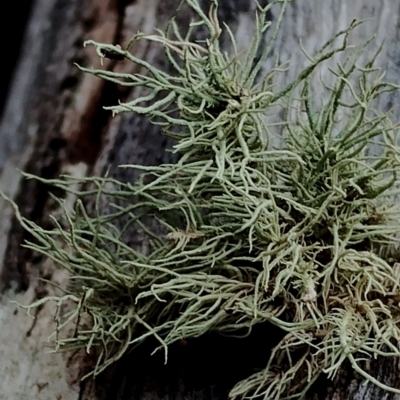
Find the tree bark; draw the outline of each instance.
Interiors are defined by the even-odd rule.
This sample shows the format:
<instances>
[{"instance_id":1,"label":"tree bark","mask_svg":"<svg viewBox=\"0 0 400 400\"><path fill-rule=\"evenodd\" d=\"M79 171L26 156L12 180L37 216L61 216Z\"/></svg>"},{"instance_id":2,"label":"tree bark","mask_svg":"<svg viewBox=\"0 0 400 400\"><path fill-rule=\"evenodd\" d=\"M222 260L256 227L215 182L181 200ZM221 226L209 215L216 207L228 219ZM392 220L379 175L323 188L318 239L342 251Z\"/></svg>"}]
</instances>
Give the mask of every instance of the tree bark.
<instances>
[{"instance_id":1,"label":"tree bark","mask_svg":"<svg viewBox=\"0 0 400 400\"><path fill-rule=\"evenodd\" d=\"M46 217L54 208L49 196L50 188L39 182L21 179L17 168L49 179L65 172L79 176L103 173L107 168L115 179L133 181L136 177L130 169L119 169L117 165L130 163L150 165L172 161L171 154L163 151L172 144L157 129L141 116L125 114L112 119L102 107L130 97L136 94L78 71L74 63L86 66L100 66L93 49L83 49L82 42L87 39L123 45L138 30L148 33L165 25L169 18L176 14L178 0L36 0L28 27L22 54L0 127L0 188L16 201L23 215L39 223L46 223ZM67 277L49 262L35 256L20 246L28 237L13 216L11 207L0 200L0 281L2 292L0 303L0 354L2 361L0 365L0 399L120 399L227 399L228 388L259 362L251 355L257 352L256 341L273 340L275 333L268 327L261 327L250 340L222 339L212 335L173 349L171 362L165 367L157 357L149 357L151 344L143 346L126 357L115 369L95 380L80 381L80 377L92 367L93 360L86 354L48 354L44 344L54 328L52 317L55 308L50 303L37 310L34 321L10 299L24 305L55 291L53 284L65 286ZM358 43L376 34L378 40L369 47L372 54L385 37L386 43L379 62L388 80L397 83L400 72L400 40L400 3L389 0L331 0L327 1L297 0L289 5L274 49L280 56L282 61L291 60L291 70L281 79L291 79L308 61L299 47L300 38L308 54L312 54L333 34L349 25L353 19L374 18L357 29L350 41ZM384 392L361 378L346 364L334 381L319 380L306 399L376 399L399 400L399 396ZM219 18L233 28L241 49L249 42L253 26L254 2L250 0L220 0ZM378 359L371 362L370 373L387 385L400 388L398 359ZM140 42L131 50L151 63L167 68L160 47ZM124 62L105 60L105 69L135 72L134 67ZM386 110L399 102L398 94L385 97L378 106ZM190 17L184 9L177 17L181 24L187 24ZM329 81L328 64L320 69L321 77ZM266 71L273 63L270 59L265 66ZM393 116L397 120L400 114L395 109ZM40 278L44 278L54 284L41 282Z\"/></svg>"}]
</instances>

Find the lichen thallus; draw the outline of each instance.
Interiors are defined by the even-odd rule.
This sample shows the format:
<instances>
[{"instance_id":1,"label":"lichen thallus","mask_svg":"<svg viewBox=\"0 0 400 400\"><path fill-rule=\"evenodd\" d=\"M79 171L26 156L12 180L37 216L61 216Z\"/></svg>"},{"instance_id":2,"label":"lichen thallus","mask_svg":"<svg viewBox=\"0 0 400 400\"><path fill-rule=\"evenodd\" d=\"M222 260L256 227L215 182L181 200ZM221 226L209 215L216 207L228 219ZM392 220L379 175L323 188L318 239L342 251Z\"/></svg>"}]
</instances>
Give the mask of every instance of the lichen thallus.
<instances>
[{"instance_id":1,"label":"lichen thallus","mask_svg":"<svg viewBox=\"0 0 400 400\"><path fill-rule=\"evenodd\" d=\"M136 34L130 43L140 40L162 43L172 71L166 72L131 54L128 48L88 41L101 57L125 58L148 72L133 74L78 67L83 71L124 86L145 88L144 95L108 108L115 114L128 111L145 115L177 141L173 150L180 155L177 163L155 166L121 165L143 171L138 182L122 182L108 176L77 179L67 176L45 182L78 196L73 212L65 212L62 223L54 218L54 229L45 229L15 213L35 240L25 245L46 256L70 272L70 283L64 295L43 299L25 308L34 308L47 301L55 301L59 307L67 301L77 305L66 315L56 314L55 350L95 349L99 358L92 373L98 374L149 335L157 338L166 355L170 343L197 337L209 331L231 334L267 320L281 329L284 337L265 362L265 368L239 383L231 390L231 398L299 399L322 373L333 379L346 359L361 376L386 390L400 392L375 379L362 369L362 358L399 356L399 285L396 259L400 222L400 208L395 200L399 189L400 152L397 142L398 125L393 125L388 115L374 109L374 99L398 88L383 81L383 75L375 65L377 54L363 65L360 58L369 42L349 49L348 35L360 22L354 22L323 45L293 81L280 87L275 77L285 69L278 62L262 77L288 1L275 0L265 7L257 6L255 36L244 55L237 51L234 36L227 26L222 29L217 17L217 2L212 0L209 14L204 13L197 0L184 0L197 17L183 36L174 20L154 35ZM335 82L327 88L325 102L313 98L314 70L340 52L344 59L330 70ZM223 29L231 37L233 55L222 51L219 40ZM133 232L140 236L147 245L140 251L128 243ZM73 337L60 337L64 327L75 320L76 328ZM271 7L281 7L274 25L265 19ZM208 40L197 41L192 38L197 29L208 30ZM367 148L374 139L380 146L380 155L371 155ZM281 147L272 146L277 135L281 138ZM271 116L286 116L279 122ZM26 174L28 179L44 179Z\"/></svg>"}]
</instances>

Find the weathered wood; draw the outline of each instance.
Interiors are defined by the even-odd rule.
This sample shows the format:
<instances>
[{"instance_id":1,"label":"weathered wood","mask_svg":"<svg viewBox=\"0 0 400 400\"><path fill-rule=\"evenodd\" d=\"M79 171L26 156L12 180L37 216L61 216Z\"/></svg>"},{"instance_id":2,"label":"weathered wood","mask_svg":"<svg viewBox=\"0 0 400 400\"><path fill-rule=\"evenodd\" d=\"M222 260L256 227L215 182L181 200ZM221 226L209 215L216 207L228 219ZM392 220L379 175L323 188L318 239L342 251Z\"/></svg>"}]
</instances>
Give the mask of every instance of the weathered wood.
<instances>
[{"instance_id":1,"label":"weathered wood","mask_svg":"<svg viewBox=\"0 0 400 400\"><path fill-rule=\"evenodd\" d=\"M75 166L74 171L83 174L96 158L100 143L104 120L109 117L101 109L105 101L104 83L97 79L81 76L73 63L94 63L94 54L86 53L82 47L83 41L90 36L102 41L115 41L122 18L116 1L89 1L37 0L27 32L23 53L0 129L0 147L1 189L16 199L24 215L38 222L47 214L48 187L32 181L21 181L15 167L40 175L52 177ZM30 253L19 246L26 237L16 220L10 220L10 208L1 203L2 230L0 234L1 266L1 284L3 291L0 309L2 325L0 336L0 355L2 360L0 368L1 384L0 399L82 399L86 390L89 398L94 398L91 380L84 387L79 382L86 361L79 355L51 355L46 348L47 338L54 328L52 315L55 311L53 305L46 306L37 311L36 320L31 320L9 300L25 304L52 292L52 286L41 282L37 278L45 278L62 285L66 278L47 263L39 263Z\"/></svg>"},{"instance_id":2,"label":"weathered wood","mask_svg":"<svg viewBox=\"0 0 400 400\"><path fill-rule=\"evenodd\" d=\"M42 223L52 206L48 199L48 187L33 181L21 181L14 167L49 178L65 171L80 175L94 172L100 175L107 167L115 178L133 181L132 170L118 170L117 165L128 163L154 164L171 160L171 155L162 150L171 143L159 135L159 130L137 115L124 115L112 119L101 107L135 95L98 79L81 73L72 65L74 61L86 66L99 65L92 49L82 49L82 42L87 39L123 44L136 31L152 32L153 28L163 26L175 12L178 0L139 0L135 1L111 0L37 0L27 34L23 54L0 129L0 188L16 200L25 216ZM80 354L74 355L47 354L43 344L53 328L52 315L54 308L49 304L38 311L35 323L31 320L9 300L25 304L54 290L51 285L40 282L38 278L45 277L64 286L65 275L43 260L34 259L30 253L19 246L26 236L12 216L11 208L0 201L0 270L3 293L0 305L0 318L2 325L0 332L0 383L0 399L99 399L103 398L114 399L225 399L228 388L238 378L223 379L236 371L254 367L250 358L241 364L232 354L245 351L256 340L269 341L273 335L266 326L248 343L212 337L189 343L189 347L173 349L171 364L165 367L158 358L148 357L151 345L129 355L117 368L106 394L106 376L94 383L91 379L80 384L79 378L90 365L91 359ZM385 37L386 43L380 58L380 65L387 70L387 79L397 83L400 73L399 54L400 3L390 0L332 0L328 1L298 0L289 5L275 48L283 61L292 60L291 69L282 79L289 79L307 62L298 45L301 38L308 53L312 54L331 35L347 26L353 18L374 18L357 29L352 38L353 42L364 41L376 32L377 44L371 44L371 53ZM362 385L363 381L346 365L333 383L321 380L310 393L309 399L385 399L396 400L400 397L384 393L371 384ZM220 18L232 26L242 48L247 45L252 31L252 11L255 5L249 0L221 0ZM371 362L371 373L390 386L400 387L398 360L379 360ZM165 66L165 62L158 46L147 46L140 42L133 51L152 63ZM107 61L106 68L133 72L133 67L123 62ZM385 110L400 102L398 95L385 98L379 105ZM178 17L181 24L188 23L189 16L184 12ZM326 66L320 71L325 80L330 78ZM396 109L392 117L398 119L399 113Z\"/></svg>"}]
</instances>

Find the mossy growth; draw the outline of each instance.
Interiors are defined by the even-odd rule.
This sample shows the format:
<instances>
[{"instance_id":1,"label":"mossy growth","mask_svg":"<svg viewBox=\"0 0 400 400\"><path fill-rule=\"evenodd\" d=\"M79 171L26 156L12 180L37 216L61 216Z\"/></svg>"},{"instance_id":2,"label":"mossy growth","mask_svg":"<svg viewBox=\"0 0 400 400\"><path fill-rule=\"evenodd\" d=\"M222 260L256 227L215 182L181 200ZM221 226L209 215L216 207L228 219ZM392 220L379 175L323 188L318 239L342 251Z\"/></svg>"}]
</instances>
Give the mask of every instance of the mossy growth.
<instances>
[{"instance_id":1,"label":"mossy growth","mask_svg":"<svg viewBox=\"0 0 400 400\"><path fill-rule=\"evenodd\" d=\"M274 77L284 69L278 63L261 79L262 68L270 53L288 1L273 1L266 7L258 6L256 34L245 54L238 54L232 33L233 56L220 50L221 29L217 16L217 4L214 0L207 15L196 0L185 0L197 17L184 36L174 21L155 35L138 34L132 39L161 43L174 72L170 74L155 67L121 47L89 41L101 58L110 54L142 66L149 74L132 74L82 68L84 72L127 86L146 88L145 95L109 108L115 114L127 111L146 115L162 127L163 133L177 140L173 150L180 155L177 163L156 166L124 165L143 171L138 182L121 182L107 176L76 179L67 176L48 182L78 196L74 210L65 212L62 222L54 217L54 229L46 230L20 216L21 222L36 240L26 245L70 271L70 283L64 296L39 300L29 308L54 300L59 306L71 300L76 306L66 315L57 314L55 345L58 350L84 348L97 351L98 361L93 373L99 373L148 336L156 337L167 358L168 346L181 339L189 339L213 331L231 335L267 321L282 329L284 337L265 362L265 367L232 388L231 398L300 399L320 374L333 378L346 359L361 376L386 390L400 393L373 378L362 369L362 360L377 356L398 357L400 336L399 289L400 268L396 258L400 229L400 206L396 199L399 192L400 148L397 143L398 127L393 125L388 115L373 108L374 100L397 88L383 81L383 74L375 65L376 56L363 65L359 59L367 44L347 48L348 34L359 25L356 21L325 44L293 82L279 88ZM346 57L330 69L336 80L326 91L326 101L313 98L313 73L318 66L342 51ZM278 4L282 9L274 25L266 21L267 11ZM128 243L132 230L148 245L139 250ZM63 327L73 320L77 326L73 337L62 337ZM200 42L191 39L197 28L208 31L208 39ZM369 147L374 140L381 151L371 155ZM286 116L280 121L269 122L271 114ZM278 136L281 146L272 146ZM259 58L260 45L265 46Z\"/></svg>"}]
</instances>

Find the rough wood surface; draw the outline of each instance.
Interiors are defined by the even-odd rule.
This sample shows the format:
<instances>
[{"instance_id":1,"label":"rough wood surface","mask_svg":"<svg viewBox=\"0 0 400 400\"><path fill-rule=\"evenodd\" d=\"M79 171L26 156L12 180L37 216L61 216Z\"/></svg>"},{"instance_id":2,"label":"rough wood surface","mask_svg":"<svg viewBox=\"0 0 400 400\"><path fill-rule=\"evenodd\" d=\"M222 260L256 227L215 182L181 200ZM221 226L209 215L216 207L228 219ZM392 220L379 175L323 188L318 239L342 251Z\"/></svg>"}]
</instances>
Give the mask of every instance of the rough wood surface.
<instances>
[{"instance_id":1,"label":"rough wood surface","mask_svg":"<svg viewBox=\"0 0 400 400\"><path fill-rule=\"evenodd\" d=\"M129 170L119 170L117 165L129 162L151 164L168 161L163 151L169 141L159 136L159 131L140 116L124 115L113 119L100 107L136 95L78 72L73 63L96 66L98 62L92 49L82 49L82 42L87 39L123 44L137 30L149 32L155 27L163 26L175 12L179 0L36 0L25 42L23 54L0 129L0 188L16 200L25 216L43 223L52 206L48 201L48 188L33 181L21 181L15 167L50 178L66 170L75 174L101 173L109 166L112 176L125 180L134 179ZM65 284L65 276L48 263L36 258L19 246L26 236L14 219L10 207L0 201L0 267L2 294L0 305L0 377L0 399L112 399L226 399L226 392L234 377L224 378L256 360L240 362L239 357L251 356L251 345L257 340L271 340L272 332L262 329L251 343L230 341L207 337L185 349L176 348L171 364L165 368L157 358L149 358L146 348L129 356L118 365L107 390L108 376L101 377L96 383L91 380L80 383L78 378L90 367L91 359L80 354L73 355L49 354L45 348L46 340L53 328L51 305L39 309L34 322L10 300L25 304L54 290L51 285L40 282L37 278L44 277L61 285ZM377 41L371 51L386 37L386 43L380 58L380 65L387 70L387 79L399 84L400 68L400 3L392 0L325 0L298 0L289 6L275 48L283 61L291 59L292 68L284 79L290 78L307 62L298 45L300 38L310 55L334 33L348 25L352 19L374 18L357 29L352 38L354 42L362 41L376 33ZM360 379L345 365L334 382L319 381L308 399L399 400L399 396L385 393ZM252 32L252 10L255 4L248 0L221 0L220 17L232 26L243 48ZM371 362L371 373L388 385L400 387L400 368L397 360L379 360ZM158 47L140 45L133 50L154 64L165 65ZM392 96L382 101L380 106L385 109L399 103L399 96ZM130 65L108 61L106 68L132 70ZM188 15L180 14L180 23L187 23ZM323 67L320 74L328 79L329 72ZM393 118L398 119L400 115L396 108Z\"/></svg>"}]
</instances>

